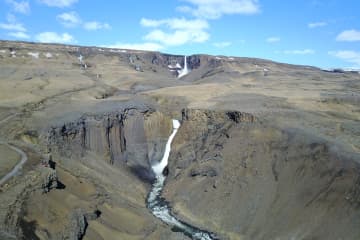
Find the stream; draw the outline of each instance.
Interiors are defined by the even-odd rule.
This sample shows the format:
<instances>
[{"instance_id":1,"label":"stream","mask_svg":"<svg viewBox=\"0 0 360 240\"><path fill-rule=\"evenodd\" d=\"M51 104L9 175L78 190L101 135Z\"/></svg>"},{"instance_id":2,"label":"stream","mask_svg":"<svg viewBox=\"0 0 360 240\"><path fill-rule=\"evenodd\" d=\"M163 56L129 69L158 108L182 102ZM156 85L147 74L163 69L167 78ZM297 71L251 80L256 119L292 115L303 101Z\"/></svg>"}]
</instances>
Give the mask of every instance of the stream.
<instances>
[{"instance_id":1,"label":"stream","mask_svg":"<svg viewBox=\"0 0 360 240\"><path fill-rule=\"evenodd\" d=\"M168 159L170 154L171 148L171 143L175 136L180 126L180 122L177 120L173 120L173 131L168 140L166 144L165 151L162 160L157 164L151 167L156 175L156 179L153 184L150 192L147 199L147 207L151 210L152 214L167 224L172 226L172 230L177 232L181 232L192 239L197 240L213 240L218 239L214 234L197 228L186 223L180 221L172 214L167 202L161 196L162 190L165 182L166 176L162 173L168 164Z\"/></svg>"}]
</instances>

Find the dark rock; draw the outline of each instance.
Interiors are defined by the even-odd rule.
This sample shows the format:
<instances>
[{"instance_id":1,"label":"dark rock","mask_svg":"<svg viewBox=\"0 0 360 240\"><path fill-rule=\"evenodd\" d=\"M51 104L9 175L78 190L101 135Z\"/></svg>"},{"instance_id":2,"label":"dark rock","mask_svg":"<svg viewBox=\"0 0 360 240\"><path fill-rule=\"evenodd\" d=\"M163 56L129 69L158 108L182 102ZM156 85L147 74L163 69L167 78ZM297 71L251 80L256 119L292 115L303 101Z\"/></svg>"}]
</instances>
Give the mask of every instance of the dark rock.
<instances>
[{"instance_id":1,"label":"dark rock","mask_svg":"<svg viewBox=\"0 0 360 240\"><path fill-rule=\"evenodd\" d=\"M30 80L34 77L30 76L26 76L25 75L24 80Z\"/></svg>"},{"instance_id":2,"label":"dark rock","mask_svg":"<svg viewBox=\"0 0 360 240\"><path fill-rule=\"evenodd\" d=\"M218 175L217 170L213 168L208 166L209 167L200 168L196 168L191 170L190 173L191 177L202 176L210 177L214 177Z\"/></svg>"},{"instance_id":3,"label":"dark rock","mask_svg":"<svg viewBox=\"0 0 360 240\"><path fill-rule=\"evenodd\" d=\"M41 186L41 188L45 194L46 193L48 192L52 189L54 189L58 187L58 180L56 170L53 169L48 167L42 167L42 170L43 182Z\"/></svg>"},{"instance_id":4,"label":"dark rock","mask_svg":"<svg viewBox=\"0 0 360 240\"><path fill-rule=\"evenodd\" d=\"M85 214L85 219L88 221L90 221L98 219L101 215L101 211L99 210L95 210L94 212L88 213Z\"/></svg>"},{"instance_id":5,"label":"dark rock","mask_svg":"<svg viewBox=\"0 0 360 240\"><path fill-rule=\"evenodd\" d=\"M87 226L88 226L87 220L85 216L84 210L80 209L76 209L70 216L70 219L68 229L66 230L67 232L65 239L72 240L81 240L85 234Z\"/></svg>"},{"instance_id":6,"label":"dark rock","mask_svg":"<svg viewBox=\"0 0 360 240\"><path fill-rule=\"evenodd\" d=\"M53 155L74 159L78 159L84 156L88 152L92 152L102 156L104 160L110 164L118 166L126 164L134 174L144 181L151 182L154 177L151 168L150 161L158 162L161 159L164 147L166 143L170 129L170 124L164 124L164 120L170 123L171 119L149 108L142 109L126 109L122 111L96 115L85 115L80 119L76 121L63 124L59 126L52 127L48 132L48 136L45 140ZM147 126L158 126L155 128L150 128Z\"/></svg>"},{"instance_id":7,"label":"dark rock","mask_svg":"<svg viewBox=\"0 0 360 240\"><path fill-rule=\"evenodd\" d=\"M166 166L163 171L163 175L166 176L168 176L169 172L169 170L168 166Z\"/></svg>"}]
</instances>

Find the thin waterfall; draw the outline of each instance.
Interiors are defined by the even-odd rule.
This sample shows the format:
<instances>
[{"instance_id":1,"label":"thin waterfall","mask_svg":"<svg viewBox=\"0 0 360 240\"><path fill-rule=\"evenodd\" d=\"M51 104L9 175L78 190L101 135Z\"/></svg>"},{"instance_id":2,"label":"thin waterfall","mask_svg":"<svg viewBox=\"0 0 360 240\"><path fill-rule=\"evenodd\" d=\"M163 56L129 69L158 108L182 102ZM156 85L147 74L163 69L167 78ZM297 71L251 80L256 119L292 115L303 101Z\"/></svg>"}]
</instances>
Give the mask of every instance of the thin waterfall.
<instances>
[{"instance_id":1,"label":"thin waterfall","mask_svg":"<svg viewBox=\"0 0 360 240\"><path fill-rule=\"evenodd\" d=\"M158 163L151 167L156 175L156 178L153 184L150 192L147 199L147 207L152 211L153 215L160 219L164 222L171 226L174 231L179 231L183 233L193 239L198 240L213 240L218 238L215 235L211 233L194 227L186 223L179 221L176 217L172 215L171 210L167 203L162 199L161 194L165 181L166 177L163 173L168 164L168 159L170 154L171 148L171 144L180 126L180 122L177 120L173 120L173 131L168 140L165 147L165 151L162 160ZM186 69L186 62L185 67Z\"/></svg>"},{"instance_id":2,"label":"thin waterfall","mask_svg":"<svg viewBox=\"0 0 360 240\"><path fill-rule=\"evenodd\" d=\"M188 74L189 72L187 64L187 56L184 56L184 68L181 70L179 72L178 78L180 78Z\"/></svg>"}]
</instances>

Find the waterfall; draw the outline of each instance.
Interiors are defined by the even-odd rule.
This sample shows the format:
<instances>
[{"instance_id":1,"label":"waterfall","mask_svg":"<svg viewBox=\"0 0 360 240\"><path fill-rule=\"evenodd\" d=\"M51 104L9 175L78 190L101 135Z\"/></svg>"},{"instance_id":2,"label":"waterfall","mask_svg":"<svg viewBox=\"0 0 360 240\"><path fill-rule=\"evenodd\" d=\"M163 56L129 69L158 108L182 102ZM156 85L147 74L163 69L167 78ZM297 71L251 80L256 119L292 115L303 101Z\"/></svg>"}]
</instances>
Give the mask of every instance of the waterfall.
<instances>
[{"instance_id":1,"label":"waterfall","mask_svg":"<svg viewBox=\"0 0 360 240\"><path fill-rule=\"evenodd\" d=\"M175 136L180 126L180 122L177 120L172 120L173 126L173 131L168 140L165 147L165 151L162 159L159 163L153 166L152 165L153 170L157 176L162 175L163 171L168 164L168 160L170 153L171 147L171 143Z\"/></svg>"},{"instance_id":2,"label":"waterfall","mask_svg":"<svg viewBox=\"0 0 360 240\"><path fill-rule=\"evenodd\" d=\"M184 68L177 73L179 73L178 78L180 78L188 74L189 72L187 64L187 58L188 57L184 56Z\"/></svg>"},{"instance_id":3,"label":"waterfall","mask_svg":"<svg viewBox=\"0 0 360 240\"><path fill-rule=\"evenodd\" d=\"M186 73L187 75L188 71L187 62L187 58L188 57L184 56L184 70L183 68L184 73Z\"/></svg>"},{"instance_id":4,"label":"waterfall","mask_svg":"<svg viewBox=\"0 0 360 240\"><path fill-rule=\"evenodd\" d=\"M166 144L164 154L162 160L158 163L151 167L156 175L156 179L153 184L150 192L147 199L147 207L152 211L153 215L160 219L164 222L171 226L174 231L179 231L183 233L193 239L198 240L213 240L218 238L215 235L209 232L198 229L186 223L179 221L176 217L172 215L171 210L167 203L162 199L161 194L165 182L166 176L162 173L168 164L168 159L170 154L171 148L171 144L180 126L180 122L177 120L172 120L173 127L173 131L168 140ZM187 68L185 59L185 69Z\"/></svg>"}]
</instances>

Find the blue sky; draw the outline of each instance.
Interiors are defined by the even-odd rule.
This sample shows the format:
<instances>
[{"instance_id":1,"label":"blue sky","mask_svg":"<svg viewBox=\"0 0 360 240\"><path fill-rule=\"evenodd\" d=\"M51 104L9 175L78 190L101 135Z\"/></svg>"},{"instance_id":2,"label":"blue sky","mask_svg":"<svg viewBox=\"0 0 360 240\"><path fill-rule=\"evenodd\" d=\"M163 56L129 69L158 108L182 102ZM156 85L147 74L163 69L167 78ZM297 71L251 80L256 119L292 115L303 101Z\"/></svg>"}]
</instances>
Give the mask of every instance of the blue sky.
<instances>
[{"instance_id":1,"label":"blue sky","mask_svg":"<svg viewBox=\"0 0 360 240\"><path fill-rule=\"evenodd\" d=\"M153 50L169 53L187 55L200 53L263 58L287 63L309 65L325 68L360 68L360 0L295 0L291 1L269 0L164 0L145 1L140 0L104 1L64 0L0 0L0 39L58 43Z\"/></svg>"}]
</instances>

